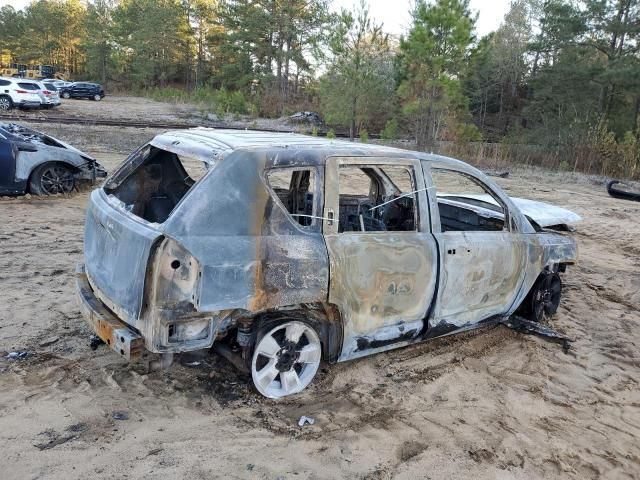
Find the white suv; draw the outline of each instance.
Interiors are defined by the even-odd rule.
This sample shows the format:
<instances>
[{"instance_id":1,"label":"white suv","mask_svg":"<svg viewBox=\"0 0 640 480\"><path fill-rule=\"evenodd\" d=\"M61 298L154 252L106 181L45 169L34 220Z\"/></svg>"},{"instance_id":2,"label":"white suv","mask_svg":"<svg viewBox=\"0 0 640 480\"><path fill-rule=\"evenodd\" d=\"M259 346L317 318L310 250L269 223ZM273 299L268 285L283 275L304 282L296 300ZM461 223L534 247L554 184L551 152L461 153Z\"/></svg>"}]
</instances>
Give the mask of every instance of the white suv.
<instances>
[{"instance_id":1,"label":"white suv","mask_svg":"<svg viewBox=\"0 0 640 480\"><path fill-rule=\"evenodd\" d=\"M41 94L44 95L45 102L42 104L42 108L52 108L60 105L61 103L60 96L57 89L54 84L47 82L43 81L36 82L41 90Z\"/></svg>"},{"instance_id":2,"label":"white suv","mask_svg":"<svg viewBox=\"0 0 640 480\"><path fill-rule=\"evenodd\" d=\"M39 108L47 101L41 92L41 88L36 82L19 78L14 78L0 77L0 110L8 110L15 107L28 108Z\"/></svg>"}]
</instances>

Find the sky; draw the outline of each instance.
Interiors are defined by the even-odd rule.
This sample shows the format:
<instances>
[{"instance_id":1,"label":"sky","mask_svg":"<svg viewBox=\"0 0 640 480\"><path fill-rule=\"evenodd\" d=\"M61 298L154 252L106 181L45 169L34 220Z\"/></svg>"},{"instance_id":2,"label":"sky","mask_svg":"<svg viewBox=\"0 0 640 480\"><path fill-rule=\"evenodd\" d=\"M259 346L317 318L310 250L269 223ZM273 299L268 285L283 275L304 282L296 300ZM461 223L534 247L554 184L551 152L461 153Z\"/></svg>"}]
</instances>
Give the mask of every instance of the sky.
<instances>
[{"instance_id":1,"label":"sky","mask_svg":"<svg viewBox=\"0 0 640 480\"><path fill-rule=\"evenodd\" d=\"M385 31L395 35L399 35L408 31L411 21L409 13L414 4L414 0L368 0L370 15L375 18L377 23L383 23ZM509 7L511 0L470 0L470 7L472 11L480 13L476 24L476 36L479 38L497 29ZM352 9L354 5L359 4L359 0L333 0L333 9L338 11L342 8Z\"/></svg>"},{"instance_id":2,"label":"sky","mask_svg":"<svg viewBox=\"0 0 640 480\"><path fill-rule=\"evenodd\" d=\"M386 31L397 36L407 31L410 24L410 17L409 12L415 0L368 0L371 15L379 23L383 23ZM476 29L476 37L481 37L496 29L500 24L509 7L510 0L470 0L470 6L472 10L479 13ZM338 11L342 8L351 9L360 0L333 0L333 10ZM21 9L31 1L29 0L0 0L0 7L4 5L11 5L17 9Z\"/></svg>"}]
</instances>

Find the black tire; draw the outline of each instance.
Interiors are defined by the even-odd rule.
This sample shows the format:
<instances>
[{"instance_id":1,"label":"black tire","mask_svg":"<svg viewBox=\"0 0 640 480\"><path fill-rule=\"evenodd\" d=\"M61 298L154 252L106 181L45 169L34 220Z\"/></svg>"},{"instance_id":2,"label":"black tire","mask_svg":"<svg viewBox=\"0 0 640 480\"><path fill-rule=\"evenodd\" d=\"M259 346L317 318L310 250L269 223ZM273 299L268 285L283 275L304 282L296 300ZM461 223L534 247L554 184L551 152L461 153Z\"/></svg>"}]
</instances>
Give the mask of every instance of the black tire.
<instances>
[{"instance_id":1,"label":"black tire","mask_svg":"<svg viewBox=\"0 0 640 480\"><path fill-rule=\"evenodd\" d=\"M63 92L61 96L62 96L62 98L66 99L70 99L71 97L69 92Z\"/></svg>"},{"instance_id":2,"label":"black tire","mask_svg":"<svg viewBox=\"0 0 640 480\"><path fill-rule=\"evenodd\" d=\"M525 313L529 319L536 322L540 322L545 318L555 315L559 306L562 292L562 283L558 273L548 273L540 276L525 301L526 308Z\"/></svg>"},{"instance_id":3,"label":"black tire","mask_svg":"<svg viewBox=\"0 0 640 480\"><path fill-rule=\"evenodd\" d=\"M32 173L29 181L30 193L37 195L49 195L61 193L66 194L70 193L75 188L75 178L71 169L66 165L59 163L46 163L37 167Z\"/></svg>"},{"instance_id":4,"label":"black tire","mask_svg":"<svg viewBox=\"0 0 640 480\"><path fill-rule=\"evenodd\" d=\"M96 101L101 101L102 99L102 97L98 94L97 94L93 96L93 100Z\"/></svg>"},{"instance_id":5,"label":"black tire","mask_svg":"<svg viewBox=\"0 0 640 480\"><path fill-rule=\"evenodd\" d=\"M12 99L8 96L7 95L3 95L1 96L0 97L0 110L5 111L11 110L14 106Z\"/></svg>"}]
</instances>

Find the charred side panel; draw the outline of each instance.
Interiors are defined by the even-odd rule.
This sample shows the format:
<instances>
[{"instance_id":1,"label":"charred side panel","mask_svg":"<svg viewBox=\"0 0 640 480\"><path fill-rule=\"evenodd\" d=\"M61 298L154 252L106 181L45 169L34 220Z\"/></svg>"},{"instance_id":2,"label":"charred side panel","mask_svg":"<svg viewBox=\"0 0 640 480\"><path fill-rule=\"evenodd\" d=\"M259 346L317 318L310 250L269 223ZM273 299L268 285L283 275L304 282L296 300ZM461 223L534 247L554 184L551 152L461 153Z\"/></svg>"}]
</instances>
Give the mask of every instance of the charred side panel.
<instances>
[{"instance_id":1,"label":"charred side panel","mask_svg":"<svg viewBox=\"0 0 640 480\"><path fill-rule=\"evenodd\" d=\"M198 301L198 293L197 289L201 271L199 263L191 254L173 240L164 237L156 243L149 265L145 290L145 303L140 329L144 336L146 349L155 352L174 352L187 351L212 347L217 329L224 318L229 315L231 311L210 312L196 310L195 306Z\"/></svg>"},{"instance_id":2,"label":"charred side panel","mask_svg":"<svg viewBox=\"0 0 640 480\"><path fill-rule=\"evenodd\" d=\"M511 314L519 307L534 284L539 275L547 268L552 268L556 265L561 264L574 264L578 261L577 242L572 238L559 234L547 232L543 232L531 235L519 235L526 243L526 259L524 269L522 286L517 295L508 313Z\"/></svg>"},{"instance_id":3,"label":"charred side panel","mask_svg":"<svg viewBox=\"0 0 640 480\"><path fill-rule=\"evenodd\" d=\"M16 163L16 170L15 175L17 180L24 180L28 179L32 171L38 166L44 163L55 161L64 163L76 168L80 168L87 163L87 160L82 158L76 153L72 151L60 148L50 147L43 145L37 145L39 151L33 152L28 152L22 151L18 153Z\"/></svg>"},{"instance_id":4,"label":"charred side panel","mask_svg":"<svg viewBox=\"0 0 640 480\"><path fill-rule=\"evenodd\" d=\"M382 157L334 157L327 160L325 191L324 232L330 260L331 281L329 301L340 310L344 327L343 346L339 361L359 357L405 344L416 338L423 330L425 317L431 305L437 279L438 254L435 240L429 232L429 210L424 189L424 181L419 163L406 159L403 164L412 169L415 179L419 231L346 232L338 233L339 203L339 165L384 165L390 161ZM328 219L332 211L336 220L332 223Z\"/></svg>"},{"instance_id":5,"label":"charred side panel","mask_svg":"<svg viewBox=\"0 0 640 480\"><path fill-rule=\"evenodd\" d=\"M201 264L201 279L197 307L201 311L215 311L229 309L242 309L255 312L279 306L326 301L328 281L328 260L321 232L301 228L277 205L269 192L263 176L265 165L276 163L276 159L268 159L268 154L241 151L232 154L216 167L215 175L209 175L193 189L186 201L179 205L166 224L165 232L186 248Z\"/></svg>"},{"instance_id":6,"label":"charred side panel","mask_svg":"<svg viewBox=\"0 0 640 480\"><path fill-rule=\"evenodd\" d=\"M513 301L523 280L523 265L526 254L526 245L519 236L508 232L447 232L436 235L441 248L442 262L441 277L437 304L430 326L435 327L443 322L459 327L497 315L506 313Z\"/></svg>"},{"instance_id":7,"label":"charred side panel","mask_svg":"<svg viewBox=\"0 0 640 480\"><path fill-rule=\"evenodd\" d=\"M329 301L341 310L344 326L344 345L340 360L358 356L357 352L401 341L418 335L422 329L424 317L431 301L435 282L437 260L434 242L428 234L414 233L388 233L382 234L339 234L326 236L331 262L331 293Z\"/></svg>"}]
</instances>

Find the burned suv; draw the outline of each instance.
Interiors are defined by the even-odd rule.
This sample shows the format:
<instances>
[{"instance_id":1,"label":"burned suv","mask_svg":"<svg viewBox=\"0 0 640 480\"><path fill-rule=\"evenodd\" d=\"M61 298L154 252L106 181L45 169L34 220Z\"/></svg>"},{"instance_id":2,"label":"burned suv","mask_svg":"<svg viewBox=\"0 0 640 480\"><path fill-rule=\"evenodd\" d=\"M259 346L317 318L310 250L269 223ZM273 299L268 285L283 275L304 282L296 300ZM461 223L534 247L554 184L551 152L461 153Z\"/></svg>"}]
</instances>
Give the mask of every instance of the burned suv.
<instances>
[{"instance_id":1,"label":"burned suv","mask_svg":"<svg viewBox=\"0 0 640 480\"><path fill-rule=\"evenodd\" d=\"M577 259L576 241L559 231L580 218L571 212L545 204L509 197L483 173L463 162L435 155L299 135L197 128L161 134L135 152L90 196L85 229L85 263L77 268L77 287L86 318L100 338L127 360L147 351L165 354L212 348L250 372L257 391L274 399L303 390L313 379L321 362L343 361L504 320L517 312L537 320L556 311L561 291L560 273Z\"/></svg>"}]
</instances>

